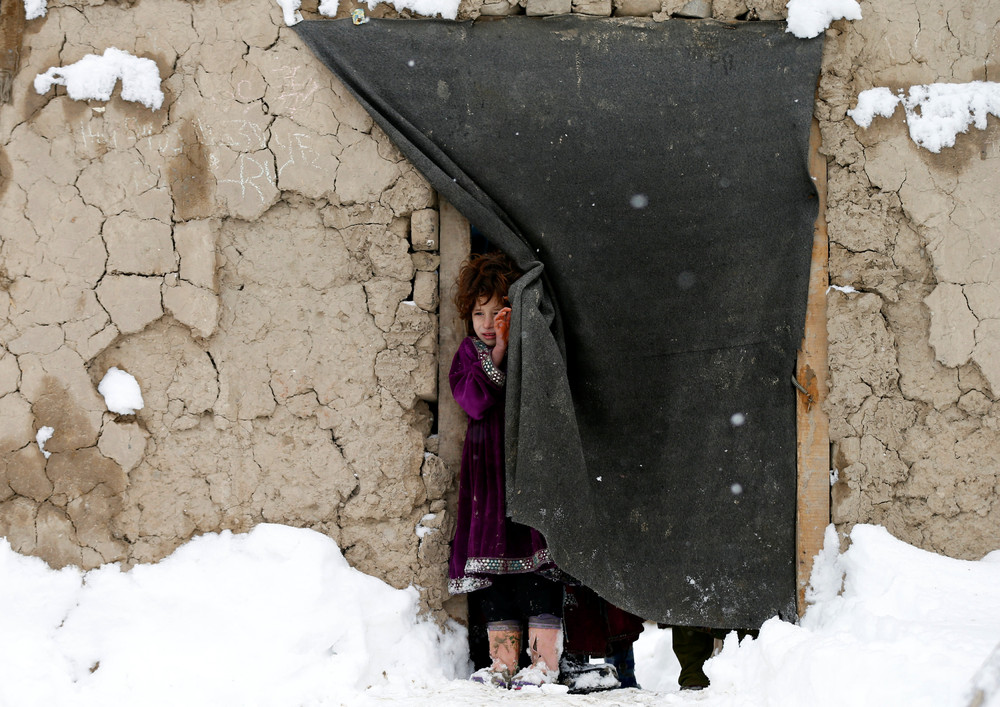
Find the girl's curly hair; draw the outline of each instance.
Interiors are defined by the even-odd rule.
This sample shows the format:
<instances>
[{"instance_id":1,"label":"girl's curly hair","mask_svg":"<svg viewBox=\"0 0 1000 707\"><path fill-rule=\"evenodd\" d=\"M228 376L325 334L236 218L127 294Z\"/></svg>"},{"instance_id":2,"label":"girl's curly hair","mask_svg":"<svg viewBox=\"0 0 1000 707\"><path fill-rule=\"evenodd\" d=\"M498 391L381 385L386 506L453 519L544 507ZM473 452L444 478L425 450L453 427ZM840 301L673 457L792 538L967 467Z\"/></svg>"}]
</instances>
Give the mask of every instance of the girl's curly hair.
<instances>
[{"instance_id":1,"label":"girl's curly hair","mask_svg":"<svg viewBox=\"0 0 1000 707\"><path fill-rule=\"evenodd\" d=\"M510 258L502 252L495 251L486 254L474 255L462 265L456 283L457 287L454 302L461 318L466 324L467 332L470 336L474 334L471 318L473 309L480 300L489 300L496 297L508 305L507 295L510 285L520 277L521 273Z\"/></svg>"}]
</instances>

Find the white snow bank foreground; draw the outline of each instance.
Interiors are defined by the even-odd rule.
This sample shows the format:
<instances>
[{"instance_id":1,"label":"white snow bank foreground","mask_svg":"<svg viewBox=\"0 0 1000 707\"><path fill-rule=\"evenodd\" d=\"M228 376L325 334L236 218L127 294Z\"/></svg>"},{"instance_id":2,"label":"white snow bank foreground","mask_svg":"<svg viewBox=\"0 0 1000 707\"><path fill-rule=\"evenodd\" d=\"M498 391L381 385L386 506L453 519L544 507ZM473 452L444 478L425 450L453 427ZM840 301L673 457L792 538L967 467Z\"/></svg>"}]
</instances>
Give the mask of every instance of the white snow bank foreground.
<instances>
[{"instance_id":1,"label":"white snow bank foreground","mask_svg":"<svg viewBox=\"0 0 1000 707\"><path fill-rule=\"evenodd\" d=\"M69 568L54 572L40 560L15 554L5 540L0 539L0 615L4 616L0 652L0 705L69 705L218 706L352 704L363 693L406 690L468 674L465 633L456 627L445 632L417 617L417 591L396 589L349 567L333 540L313 531L263 524L246 535L210 534L194 539L156 565L140 565L125 573L113 564L85 573Z\"/></svg>"},{"instance_id":2,"label":"white snow bank foreground","mask_svg":"<svg viewBox=\"0 0 1000 707\"><path fill-rule=\"evenodd\" d=\"M677 668L667 632L648 626L636 647L637 675L645 690L613 691L585 696L567 695L563 686L509 693L470 682L464 630L453 626L444 632L417 617L417 591L396 589L350 568L333 541L313 531L263 524L247 535L213 534L196 538L156 565L141 565L124 574L115 565L84 573L74 569L50 570L42 561L16 554L0 539L0 667L0 705L23 707L137 705L144 707L315 707L333 705L478 706L517 703L535 705L696 705L708 707L966 707L974 676L1000 639L1000 551L978 562L956 560L919 550L891 537L882 527L858 525L852 532L852 547L842 556L832 527L813 571L809 610L799 626L773 619L763 625L758 639L739 642L731 633L721 654L705 665L713 684L704 692L676 692ZM999 690L992 670L984 670L978 682L989 691ZM995 707L1000 698L995 694L983 707Z\"/></svg>"},{"instance_id":3,"label":"white snow bank foreground","mask_svg":"<svg viewBox=\"0 0 1000 707\"><path fill-rule=\"evenodd\" d=\"M980 81L958 84L938 83L912 86L906 94L901 89L896 95L887 87L877 87L860 92L856 107L846 112L861 128L868 128L876 115L887 118L891 117L899 104L903 105L911 139L920 146L938 154L943 147L954 147L957 134L966 132L971 124L980 130L987 129L989 114L1000 117L1000 83Z\"/></svg>"},{"instance_id":4,"label":"white snow bank foreground","mask_svg":"<svg viewBox=\"0 0 1000 707\"><path fill-rule=\"evenodd\" d=\"M730 692L735 699L705 702L709 705L884 707L892 705L943 707L968 705L973 677L1000 639L1000 553L992 553L980 562L955 560L918 549L897 540L880 526L858 525L851 534L852 546L839 556L837 534L828 528L825 548L815 563L809 597L813 602L798 627L774 618L763 625L758 640L746 639L739 645L734 634L728 636L723 652L705 666L712 683L711 692Z\"/></svg>"}]
</instances>

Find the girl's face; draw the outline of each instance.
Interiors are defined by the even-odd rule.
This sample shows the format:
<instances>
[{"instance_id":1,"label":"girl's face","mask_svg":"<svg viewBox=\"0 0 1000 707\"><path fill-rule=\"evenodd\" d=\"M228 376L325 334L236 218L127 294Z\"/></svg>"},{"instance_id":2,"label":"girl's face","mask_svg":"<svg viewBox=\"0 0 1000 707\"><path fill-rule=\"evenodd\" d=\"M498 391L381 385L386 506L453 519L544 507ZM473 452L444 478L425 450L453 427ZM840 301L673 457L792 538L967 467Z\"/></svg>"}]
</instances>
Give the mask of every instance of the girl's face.
<instances>
[{"instance_id":1,"label":"girl's face","mask_svg":"<svg viewBox=\"0 0 1000 707\"><path fill-rule=\"evenodd\" d=\"M472 324L475 335L484 343L492 348L496 342L496 331L494 325L495 315L505 306L497 296L487 301L484 297L478 300L472 311Z\"/></svg>"}]
</instances>

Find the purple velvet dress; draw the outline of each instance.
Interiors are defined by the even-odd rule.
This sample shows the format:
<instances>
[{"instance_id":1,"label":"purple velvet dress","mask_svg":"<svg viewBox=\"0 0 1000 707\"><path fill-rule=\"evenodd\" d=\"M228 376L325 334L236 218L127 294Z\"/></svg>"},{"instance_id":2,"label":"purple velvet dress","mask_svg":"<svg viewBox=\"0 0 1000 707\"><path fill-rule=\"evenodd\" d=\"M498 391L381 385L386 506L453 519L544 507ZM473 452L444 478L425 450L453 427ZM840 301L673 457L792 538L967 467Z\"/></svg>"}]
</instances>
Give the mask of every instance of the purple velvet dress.
<instances>
[{"instance_id":1,"label":"purple velvet dress","mask_svg":"<svg viewBox=\"0 0 1000 707\"><path fill-rule=\"evenodd\" d=\"M490 575L556 571L542 535L536 530L514 522L507 517L505 507L504 434L505 373L493 365L489 347L477 338L468 336L461 344L453 360L449 380L454 397L469 417L461 464L456 530L449 565L449 589L452 594L465 593L490 586Z\"/></svg>"}]
</instances>

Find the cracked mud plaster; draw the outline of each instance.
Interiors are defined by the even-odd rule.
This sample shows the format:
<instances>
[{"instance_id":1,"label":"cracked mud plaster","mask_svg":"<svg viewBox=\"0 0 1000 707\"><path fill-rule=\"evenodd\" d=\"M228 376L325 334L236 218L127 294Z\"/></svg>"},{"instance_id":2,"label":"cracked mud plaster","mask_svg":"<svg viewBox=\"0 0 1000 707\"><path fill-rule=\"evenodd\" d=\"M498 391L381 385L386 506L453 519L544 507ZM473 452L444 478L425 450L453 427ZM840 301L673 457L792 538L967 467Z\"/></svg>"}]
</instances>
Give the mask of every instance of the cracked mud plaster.
<instances>
[{"instance_id":1,"label":"cracked mud plaster","mask_svg":"<svg viewBox=\"0 0 1000 707\"><path fill-rule=\"evenodd\" d=\"M0 374L0 532L15 548L58 565L156 561L199 532L248 529L263 521L310 527L336 538L355 567L400 586L420 585L425 606L436 611L446 599L446 565L452 520L445 509L453 475L425 447L433 423L428 403L436 400L437 219L434 193L362 109L282 24L279 7L269 0L232 4L210 0L198 3L65 3L28 27L11 104L0 106ZM156 61L163 79L164 106L155 113L121 100L117 92L108 103L70 101L61 88L39 97L31 88L32 77L53 65L65 65L112 45ZM139 382L146 406L131 417L109 413L95 388L111 365L127 371ZM55 428L44 458L34 437L41 426Z\"/></svg>"},{"instance_id":2,"label":"cracked mud plaster","mask_svg":"<svg viewBox=\"0 0 1000 707\"><path fill-rule=\"evenodd\" d=\"M959 135L956 146L934 155L911 142L900 114L863 131L845 116L860 91L879 85L903 88L922 83L999 80L1000 58L995 39L1000 28L1000 5L984 0L956 5L895 0L862 5L863 21L835 23L827 33L817 108L829 170L828 218L831 284L856 287L858 294L827 293L831 389L827 405L837 480L832 489L832 518L843 531L858 522L880 523L905 541L956 557L975 559L1000 546L1000 276L1000 207L995 197L1000 180L1000 122L991 117L987 130Z\"/></svg>"}]
</instances>

